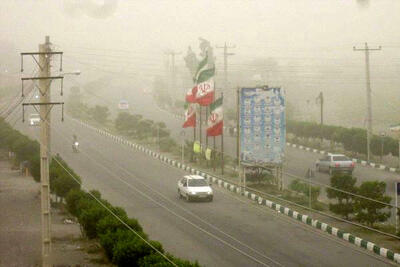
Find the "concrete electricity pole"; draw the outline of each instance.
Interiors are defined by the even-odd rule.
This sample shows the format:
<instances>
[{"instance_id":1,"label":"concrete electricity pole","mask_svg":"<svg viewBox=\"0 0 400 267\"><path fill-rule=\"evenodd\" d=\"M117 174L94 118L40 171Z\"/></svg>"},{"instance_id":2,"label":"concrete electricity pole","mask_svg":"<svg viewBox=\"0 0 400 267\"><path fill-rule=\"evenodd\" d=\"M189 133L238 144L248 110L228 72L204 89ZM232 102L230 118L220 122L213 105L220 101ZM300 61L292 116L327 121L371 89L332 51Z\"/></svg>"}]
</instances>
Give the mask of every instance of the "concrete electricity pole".
<instances>
[{"instance_id":1,"label":"concrete electricity pole","mask_svg":"<svg viewBox=\"0 0 400 267\"><path fill-rule=\"evenodd\" d=\"M170 50L164 53L168 56L168 63L169 61L169 56L171 56L171 60L170 77L172 90L175 90L176 88L176 76L175 59L175 55L178 55L182 53L180 52L176 52L172 50Z\"/></svg>"},{"instance_id":2,"label":"concrete electricity pole","mask_svg":"<svg viewBox=\"0 0 400 267\"><path fill-rule=\"evenodd\" d=\"M320 92L320 93L316 99L317 104L320 104L320 129L321 141L321 145L323 141L323 109L324 101L323 92Z\"/></svg>"},{"instance_id":3,"label":"concrete electricity pole","mask_svg":"<svg viewBox=\"0 0 400 267\"><path fill-rule=\"evenodd\" d=\"M226 41L223 47L217 46L215 47L219 49L224 49L224 92L227 92L228 86L228 76L227 72L228 66L228 56L236 55L233 53L228 53L228 49L231 48L236 48L236 46L235 45L231 46L227 46Z\"/></svg>"},{"instance_id":4,"label":"concrete electricity pole","mask_svg":"<svg viewBox=\"0 0 400 267\"><path fill-rule=\"evenodd\" d=\"M371 136L373 131L372 124L372 110L371 91L370 78L369 57L369 51L374 51L381 50L381 45L377 48L369 48L367 43L365 43L365 47L359 49L355 47L353 47L354 52L355 51L364 51L365 53L366 76L366 82L367 104L367 162L370 162L370 148Z\"/></svg>"},{"instance_id":5,"label":"concrete electricity pole","mask_svg":"<svg viewBox=\"0 0 400 267\"><path fill-rule=\"evenodd\" d=\"M45 43L39 45L39 52L21 53L21 71L23 71L23 55L31 55L40 68L39 77L21 78L22 82L25 80L39 80L40 103L23 103L23 115L24 113L24 107L28 105L33 106L36 110L38 105L41 111L39 111L41 120L40 124L41 128L40 135L40 163L41 195L41 211L42 233L42 266L51 266L50 259L49 259L51 251L51 215L49 174L50 152L50 111L53 105L62 105L65 103L57 102L50 102L50 87L52 79L63 79L63 76L51 76L50 63L52 55L57 54L61 56L60 71L62 70L62 52L52 52L50 46L51 44L48 36L46 36ZM39 61L36 60L35 55L39 55Z\"/></svg>"}]
</instances>

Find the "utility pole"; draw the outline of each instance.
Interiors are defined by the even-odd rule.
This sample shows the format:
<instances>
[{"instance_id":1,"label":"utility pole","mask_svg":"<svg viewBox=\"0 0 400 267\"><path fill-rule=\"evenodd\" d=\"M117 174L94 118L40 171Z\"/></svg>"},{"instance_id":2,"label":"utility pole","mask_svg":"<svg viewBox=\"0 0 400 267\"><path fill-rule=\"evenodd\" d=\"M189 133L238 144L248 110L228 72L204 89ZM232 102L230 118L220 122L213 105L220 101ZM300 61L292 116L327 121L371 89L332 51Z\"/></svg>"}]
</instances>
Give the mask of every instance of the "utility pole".
<instances>
[{"instance_id":1,"label":"utility pole","mask_svg":"<svg viewBox=\"0 0 400 267\"><path fill-rule=\"evenodd\" d=\"M359 49L355 47L353 47L354 52L355 51L364 51L365 53L366 76L366 82L367 104L367 162L370 162L370 146L371 136L373 131L372 124L372 114L371 93L370 77L369 58L369 51L374 51L381 50L381 45L377 48L369 48L367 43L365 43L365 47Z\"/></svg>"},{"instance_id":2,"label":"utility pole","mask_svg":"<svg viewBox=\"0 0 400 267\"><path fill-rule=\"evenodd\" d=\"M176 52L172 50L170 50L164 53L168 56L168 61L169 63L169 58L171 55L171 62L170 75L171 87L174 92L175 92L176 86L176 73L175 60L175 56L181 54L181 52ZM169 68L169 65L168 66Z\"/></svg>"},{"instance_id":3,"label":"utility pole","mask_svg":"<svg viewBox=\"0 0 400 267\"><path fill-rule=\"evenodd\" d=\"M23 55L31 55L40 68L39 77L21 78L23 84L24 80L39 80L40 103L23 103L23 117L24 115L24 106L33 106L37 111L37 105L41 109L39 110L41 120L40 124L41 128L40 133L40 163L41 195L41 211L42 233L42 266L53 266L50 262L51 244L51 218L50 193L49 174L50 152L50 111L54 105L63 105L63 102L50 102L50 86L53 79L60 79L62 84L63 76L51 76L51 67L50 63L52 55L61 55L60 68L60 72L62 69L62 52L52 52L50 45L51 45L49 37L46 35L45 43L39 45L39 52L21 53L21 73L23 70ZM39 55L39 61L36 60L35 55ZM22 96L24 94L22 85Z\"/></svg>"},{"instance_id":4,"label":"utility pole","mask_svg":"<svg viewBox=\"0 0 400 267\"><path fill-rule=\"evenodd\" d=\"M224 49L224 92L227 92L228 86L228 76L227 72L228 66L228 56L236 55L233 53L228 53L228 49L232 48L236 48L236 46L235 45L231 46L227 46L226 41L224 45L225 46L219 47L221 46L216 46L216 48L220 49Z\"/></svg>"},{"instance_id":5,"label":"utility pole","mask_svg":"<svg viewBox=\"0 0 400 267\"><path fill-rule=\"evenodd\" d=\"M316 99L317 100L317 104L320 104L320 131L321 139L321 143L322 145L323 137L323 107L324 101L323 92L320 92L320 93Z\"/></svg>"}]
</instances>

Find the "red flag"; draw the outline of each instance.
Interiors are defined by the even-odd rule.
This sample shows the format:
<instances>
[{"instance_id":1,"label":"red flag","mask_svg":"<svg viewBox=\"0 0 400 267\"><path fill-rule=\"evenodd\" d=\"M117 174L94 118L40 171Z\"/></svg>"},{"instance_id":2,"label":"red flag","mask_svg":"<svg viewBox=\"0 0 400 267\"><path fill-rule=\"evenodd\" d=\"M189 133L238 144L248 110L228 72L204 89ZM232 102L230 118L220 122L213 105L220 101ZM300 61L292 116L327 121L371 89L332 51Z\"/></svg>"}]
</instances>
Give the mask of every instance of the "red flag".
<instances>
[{"instance_id":1,"label":"red flag","mask_svg":"<svg viewBox=\"0 0 400 267\"><path fill-rule=\"evenodd\" d=\"M213 102L214 98L214 80L215 79L211 78L208 80L197 84L196 100L197 103L202 106L207 106L211 104Z\"/></svg>"},{"instance_id":2,"label":"red flag","mask_svg":"<svg viewBox=\"0 0 400 267\"><path fill-rule=\"evenodd\" d=\"M186 95L186 102L191 103L196 103L197 86L195 86L191 89L189 89Z\"/></svg>"},{"instance_id":3,"label":"red flag","mask_svg":"<svg viewBox=\"0 0 400 267\"><path fill-rule=\"evenodd\" d=\"M210 114L208 118L208 121L207 136L218 136L223 134L223 105L222 107L223 102L223 98L222 97L213 102L210 106Z\"/></svg>"},{"instance_id":4,"label":"red flag","mask_svg":"<svg viewBox=\"0 0 400 267\"><path fill-rule=\"evenodd\" d=\"M196 111L192 104L191 106L189 103L187 110L185 112L185 121L182 127L184 128L191 127L196 127Z\"/></svg>"}]
</instances>

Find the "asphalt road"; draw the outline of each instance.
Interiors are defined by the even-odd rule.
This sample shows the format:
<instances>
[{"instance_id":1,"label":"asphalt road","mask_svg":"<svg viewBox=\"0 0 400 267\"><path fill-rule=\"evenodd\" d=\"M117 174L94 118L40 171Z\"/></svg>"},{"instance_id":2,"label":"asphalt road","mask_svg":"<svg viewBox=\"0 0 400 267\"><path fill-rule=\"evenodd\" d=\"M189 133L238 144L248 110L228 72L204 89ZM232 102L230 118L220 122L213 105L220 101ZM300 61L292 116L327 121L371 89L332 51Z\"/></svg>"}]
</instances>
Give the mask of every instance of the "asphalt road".
<instances>
[{"instance_id":1,"label":"asphalt road","mask_svg":"<svg viewBox=\"0 0 400 267\"><path fill-rule=\"evenodd\" d=\"M213 203L188 203L178 198L176 184L184 172L164 164L142 153L116 143L67 119L63 124L55 120L52 135L52 151L61 155L67 162L83 179L84 186L89 189L99 189L103 196L114 205L124 207L130 216L137 218L151 238L160 241L166 250L180 257L197 261L206 266L386 266L389 262L362 249L309 227L266 208L262 208L247 200L215 187L215 195ZM71 147L73 133L77 133L80 143L81 153L73 153ZM33 137L38 135L38 129L17 123L18 128Z\"/></svg>"}]
</instances>

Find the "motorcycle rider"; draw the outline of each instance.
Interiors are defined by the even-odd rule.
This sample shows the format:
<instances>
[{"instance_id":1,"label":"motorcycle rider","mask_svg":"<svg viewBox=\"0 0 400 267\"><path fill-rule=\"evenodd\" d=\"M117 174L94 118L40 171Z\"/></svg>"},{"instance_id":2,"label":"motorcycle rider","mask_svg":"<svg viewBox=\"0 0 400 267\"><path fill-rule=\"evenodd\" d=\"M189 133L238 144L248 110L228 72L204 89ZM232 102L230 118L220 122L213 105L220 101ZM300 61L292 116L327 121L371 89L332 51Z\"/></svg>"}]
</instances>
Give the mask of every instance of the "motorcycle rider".
<instances>
[{"instance_id":1,"label":"motorcycle rider","mask_svg":"<svg viewBox=\"0 0 400 267\"><path fill-rule=\"evenodd\" d=\"M73 135L73 142L72 147L74 152L77 152L77 149L79 144L77 138L77 137L74 133Z\"/></svg>"}]
</instances>

